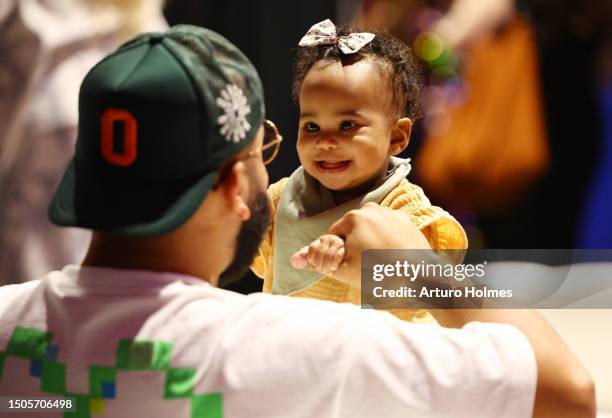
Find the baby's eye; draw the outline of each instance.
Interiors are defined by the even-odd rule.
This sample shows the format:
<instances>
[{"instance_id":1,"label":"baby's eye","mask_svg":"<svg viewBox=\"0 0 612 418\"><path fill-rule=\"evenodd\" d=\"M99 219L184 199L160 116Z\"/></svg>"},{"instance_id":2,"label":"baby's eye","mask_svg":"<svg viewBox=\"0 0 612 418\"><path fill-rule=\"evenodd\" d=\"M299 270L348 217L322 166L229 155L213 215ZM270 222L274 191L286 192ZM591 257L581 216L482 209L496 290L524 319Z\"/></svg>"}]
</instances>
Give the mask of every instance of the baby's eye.
<instances>
[{"instance_id":1,"label":"baby's eye","mask_svg":"<svg viewBox=\"0 0 612 418\"><path fill-rule=\"evenodd\" d=\"M350 121L343 121L342 123L341 121L340 129L344 131L347 130L353 129L356 126L354 122Z\"/></svg>"},{"instance_id":2,"label":"baby's eye","mask_svg":"<svg viewBox=\"0 0 612 418\"><path fill-rule=\"evenodd\" d=\"M307 122L304 126L304 130L309 133L315 133L319 131L320 129L318 125L312 122Z\"/></svg>"}]
</instances>

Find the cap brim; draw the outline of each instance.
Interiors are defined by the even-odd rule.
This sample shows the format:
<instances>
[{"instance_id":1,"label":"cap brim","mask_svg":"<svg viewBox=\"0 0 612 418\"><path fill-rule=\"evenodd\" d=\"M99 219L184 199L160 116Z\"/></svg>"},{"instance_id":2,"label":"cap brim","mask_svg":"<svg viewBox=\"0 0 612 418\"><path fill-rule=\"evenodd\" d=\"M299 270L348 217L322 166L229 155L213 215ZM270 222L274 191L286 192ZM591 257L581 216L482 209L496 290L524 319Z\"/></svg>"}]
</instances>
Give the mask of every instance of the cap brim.
<instances>
[{"instance_id":1,"label":"cap brim","mask_svg":"<svg viewBox=\"0 0 612 418\"><path fill-rule=\"evenodd\" d=\"M74 161L71 161L51 202L48 214L52 222L61 226L69 226L106 231L133 236L147 236L164 234L177 228L189 219L201 204L211 187L219 171L207 173L196 179L157 183L137 183L128 184L124 181L101 180L77 172Z\"/></svg>"}]
</instances>

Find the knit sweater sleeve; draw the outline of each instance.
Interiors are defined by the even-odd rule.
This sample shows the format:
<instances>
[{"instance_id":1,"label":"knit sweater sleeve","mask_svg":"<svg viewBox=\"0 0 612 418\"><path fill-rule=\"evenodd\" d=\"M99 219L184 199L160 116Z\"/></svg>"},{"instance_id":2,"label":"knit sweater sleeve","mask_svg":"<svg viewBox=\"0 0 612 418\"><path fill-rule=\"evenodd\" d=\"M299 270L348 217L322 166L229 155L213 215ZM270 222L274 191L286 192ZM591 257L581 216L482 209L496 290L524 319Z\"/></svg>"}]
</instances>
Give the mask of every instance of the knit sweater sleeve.
<instances>
[{"instance_id":1,"label":"knit sweater sleeve","mask_svg":"<svg viewBox=\"0 0 612 418\"><path fill-rule=\"evenodd\" d=\"M467 237L463 228L455 218L443 209L437 206L433 206L420 187L413 184L403 178L399 185L388 194L380 204L395 210L401 210L407 213L411 218L413 222L423 233L428 240L433 249L466 249L468 245Z\"/></svg>"}]
</instances>

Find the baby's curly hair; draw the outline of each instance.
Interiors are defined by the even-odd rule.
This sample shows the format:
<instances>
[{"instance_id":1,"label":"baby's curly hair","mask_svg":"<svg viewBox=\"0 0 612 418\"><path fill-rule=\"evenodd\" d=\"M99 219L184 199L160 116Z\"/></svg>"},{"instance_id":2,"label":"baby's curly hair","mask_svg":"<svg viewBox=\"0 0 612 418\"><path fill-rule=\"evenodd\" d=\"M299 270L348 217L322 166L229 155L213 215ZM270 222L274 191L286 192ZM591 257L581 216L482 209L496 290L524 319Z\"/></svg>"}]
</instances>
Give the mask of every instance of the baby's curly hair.
<instances>
[{"instance_id":1,"label":"baby's curly hair","mask_svg":"<svg viewBox=\"0 0 612 418\"><path fill-rule=\"evenodd\" d=\"M356 60L364 58L371 58L383 74L388 77L393 96L393 108L400 118L406 116L414 121L422 116L420 97L423 82L421 69L410 48L403 42L383 30L370 30L376 37L355 54L344 55L336 44L298 47L295 65L292 90L294 103L299 106L299 96L302 84L308 72L316 62L324 60L335 61ZM352 33L366 31L351 25L343 25L337 28L337 36L343 36Z\"/></svg>"}]
</instances>

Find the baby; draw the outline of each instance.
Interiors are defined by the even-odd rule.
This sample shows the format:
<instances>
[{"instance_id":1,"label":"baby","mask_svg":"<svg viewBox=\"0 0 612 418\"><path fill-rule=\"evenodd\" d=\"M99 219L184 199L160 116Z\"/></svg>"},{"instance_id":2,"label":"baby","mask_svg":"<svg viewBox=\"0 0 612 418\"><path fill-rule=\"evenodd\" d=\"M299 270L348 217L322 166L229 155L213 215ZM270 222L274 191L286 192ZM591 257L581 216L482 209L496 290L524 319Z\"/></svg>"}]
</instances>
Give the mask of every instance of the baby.
<instances>
[{"instance_id":1,"label":"baby","mask_svg":"<svg viewBox=\"0 0 612 418\"><path fill-rule=\"evenodd\" d=\"M440 207L432 206L419 187L412 184L405 179L410 170L409 161L395 157L408 146L413 121L419 114L418 94L421 87L418 67L408 46L386 33L357 33L347 26L337 29L329 19L313 26L300 42L296 60L294 80L294 98L299 102L300 120L297 149L301 165L292 175L270 186L268 190L272 212L272 221L251 268L264 282L263 291L278 294L305 297L360 304L360 289L329 277L343 259L343 243L340 238L326 233L329 227L347 212L371 201L404 212L420 228L433 249L466 249L467 237L457 221ZM397 317L413 321L429 320L425 310L392 310ZM292 268L292 255L294 264L309 264L311 268L328 274Z\"/></svg>"}]
</instances>

